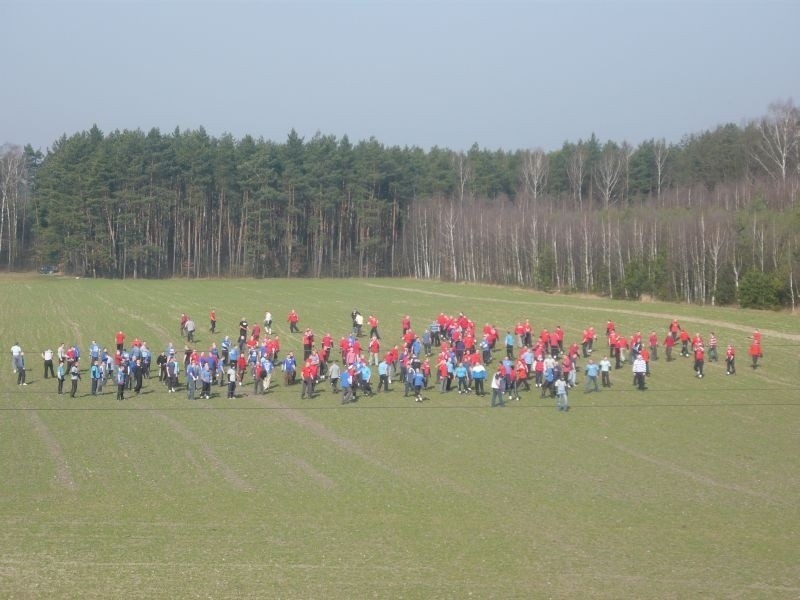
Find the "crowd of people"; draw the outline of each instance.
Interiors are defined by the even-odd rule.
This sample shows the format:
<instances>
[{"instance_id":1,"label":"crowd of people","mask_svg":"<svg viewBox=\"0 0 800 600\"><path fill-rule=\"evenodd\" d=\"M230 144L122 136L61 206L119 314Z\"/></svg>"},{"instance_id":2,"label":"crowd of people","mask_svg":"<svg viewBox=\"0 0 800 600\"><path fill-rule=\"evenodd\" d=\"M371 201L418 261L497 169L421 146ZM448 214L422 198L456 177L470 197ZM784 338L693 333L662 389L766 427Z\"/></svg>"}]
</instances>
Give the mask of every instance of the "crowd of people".
<instances>
[{"instance_id":1,"label":"crowd of people","mask_svg":"<svg viewBox=\"0 0 800 600\"><path fill-rule=\"evenodd\" d=\"M395 385L418 402L424 402L427 391L483 396L491 394L490 406L499 408L511 400L518 401L522 392L538 391L539 397L555 399L558 410L569 411L568 394L578 386L578 373L585 375L584 394L612 387L612 373L630 363L633 385L639 390L646 390L652 362L659 360L659 350L662 345L666 362L676 360L672 353L677 346L681 358L692 358L693 375L703 379L705 361L719 361L718 338L712 331L706 341L699 332L693 336L675 319L669 323L663 341L653 329L646 338L640 330L624 336L612 320L606 322L602 359L594 360L599 337L593 325L585 328L579 338L566 343L562 326L535 332L529 320L520 321L503 334L488 322L480 330L466 314L448 315L443 312L415 331L409 315L401 317L397 344L384 345L376 315L367 316L368 334L363 334L365 318L355 307L350 316L351 326L336 343L329 332L318 338L311 327L301 328L298 312L292 308L286 319L290 334L299 334L303 349L301 358L290 351L283 357L279 335L273 335L273 315L266 310L263 321L251 324L242 316L235 339L226 335L203 350L195 349L196 322L186 313L180 315L180 334L185 346L179 351L172 342L156 355L140 338L129 340L123 331L116 332L113 352L93 340L87 349L92 395L102 394L109 381L115 386L117 400L124 400L127 391L140 394L154 367L159 381L171 395L182 387L188 399L211 399L214 386L225 387L227 398L234 398L247 383L256 395L270 392L275 370L280 370L283 387L299 384L301 399L316 397L319 385L326 380L332 392L340 396L341 404L356 402L359 396L390 392ZM71 379L70 397L75 397L82 376L80 347L61 343L54 352L50 347L41 353L45 378L57 380L57 394L64 394L64 380ZM13 367L19 386L27 386L25 354L18 342L11 349ZM748 353L754 370L763 356L760 331L754 330ZM736 349L729 343L725 350L726 375L736 375ZM216 336L216 310L209 312L209 332ZM373 390L373 369L377 373L378 387Z\"/></svg>"}]
</instances>

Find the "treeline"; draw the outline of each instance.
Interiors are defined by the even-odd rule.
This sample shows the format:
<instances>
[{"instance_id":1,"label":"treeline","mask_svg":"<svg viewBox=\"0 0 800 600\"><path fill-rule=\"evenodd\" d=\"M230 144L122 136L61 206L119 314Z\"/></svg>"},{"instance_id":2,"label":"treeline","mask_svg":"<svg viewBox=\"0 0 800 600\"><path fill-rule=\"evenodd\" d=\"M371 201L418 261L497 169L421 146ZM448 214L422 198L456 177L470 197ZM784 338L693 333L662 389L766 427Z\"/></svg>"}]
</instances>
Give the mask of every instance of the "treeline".
<instances>
[{"instance_id":1,"label":"treeline","mask_svg":"<svg viewBox=\"0 0 800 600\"><path fill-rule=\"evenodd\" d=\"M116 131L104 135L97 127L57 140L45 155L30 148L4 147L0 153L0 264L13 271L52 263L68 274L97 277L344 277L409 276L485 282L628 297L649 296L691 302L795 307L800 253L800 213L796 205L800 183L800 120L797 107L788 102L771 105L767 115L746 125L729 125L686 137L677 145L649 139L636 147L590 137L548 153L541 150L491 151L475 146L465 153L440 148L388 147L373 139L357 142L318 134L307 141L292 130L283 144L255 138L211 137L204 131Z\"/></svg>"}]
</instances>

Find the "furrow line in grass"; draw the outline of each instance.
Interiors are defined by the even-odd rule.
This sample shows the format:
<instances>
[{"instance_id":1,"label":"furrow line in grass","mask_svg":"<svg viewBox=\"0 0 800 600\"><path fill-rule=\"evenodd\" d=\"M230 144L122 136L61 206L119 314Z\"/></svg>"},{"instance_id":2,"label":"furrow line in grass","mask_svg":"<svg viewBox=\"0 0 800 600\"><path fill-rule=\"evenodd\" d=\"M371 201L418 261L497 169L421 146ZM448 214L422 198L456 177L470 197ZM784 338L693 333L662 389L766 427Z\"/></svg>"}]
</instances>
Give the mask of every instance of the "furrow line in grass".
<instances>
[{"instance_id":1,"label":"furrow line in grass","mask_svg":"<svg viewBox=\"0 0 800 600\"><path fill-rule=\"evenodd\" d=\"M738 484L719 481L711 477L683 467L671 461L646 454L637 450L629 448L619 443L602 438L596 437L596 441L605 443L618 451L640 460L660 467L683 477L710 487L748 495L765 500L773 504L784 506L788 504L785 500L758 490L754 490Z\"/></svg>"},{"instance_id":2,"label":"furrow line in grass","mask_svg":"<svg viewBox=\"0 0 800 600\"><path fill-rule=\"evenodd\" d=\"M211 446L196 434L187 428L185 425L155 409L147 409L152 415L165 422L172 431L197 447L211 464L223 477L227 481L236 489L242 491L252 491L252 487L243 479L215 453Z\"/></svg>"},{"instance_id":3,"label":"furrow line in grass","mask_svg":"<svg viewBox=\"0 0 800 600\"><path fill-rule=\"evenodd\" d=\"M56 466L56 471L55 478L58 484L69 489L74 489L77 487L65 456L59 443L51 431L41 419L36 410L27 410L26 413L33 427Z\"/></svg>"},{"instance_id":4,"label":"furrow line in grass","mask_svg":"<svg viewBox=\"0 0 800 600\"><path fill-rule=\"evenodd\" d=\"M491 303L499 303L517 305L529 305L533 304L537 307L545 306L551 308L618 314L663 319L665 314L608 307L599 307L537 302L533 303L525 300L515 300L504 298L470 297L469 301L479 301ZM422 289L390 286L372 283L365 283L364 285L376 288L410 292L422 294L464 300L463 296L455 294ZM752 332L749 327L728 322L703 318L692 315L685 318L694 323L726 328L747 333ZM761 329L762 335L800 342L800 335L781 332L773 330Z\"/></svg>"}]
</instances>

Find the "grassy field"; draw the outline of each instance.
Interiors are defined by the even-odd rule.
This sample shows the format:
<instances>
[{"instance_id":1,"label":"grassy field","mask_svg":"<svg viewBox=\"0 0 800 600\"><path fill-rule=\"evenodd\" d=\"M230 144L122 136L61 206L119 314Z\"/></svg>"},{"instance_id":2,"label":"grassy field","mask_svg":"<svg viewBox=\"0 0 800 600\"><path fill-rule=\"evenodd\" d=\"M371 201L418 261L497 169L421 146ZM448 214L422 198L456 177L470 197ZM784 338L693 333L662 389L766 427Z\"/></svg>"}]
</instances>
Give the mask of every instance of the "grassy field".
<instances>
[{"instance_id":1,"label":"grassy field","mask_svg":"<svg viewBox=\"0 0 800 600\"><path fill-rule=\"evenodd\" d=\"M154 598L800 598L800 387L797 372L800 353L800 321L787 314L654 303L640 304L491 287L405 280L98 281L36 276L4 276L0 288L0 598ZM479 324L490 321L502 329L528 317L535 328L562 326L571 341L590 323L602 332L608 318L624 333L656 329L661 338L673 316L692 332L717 332L722 352L729 341L739 348L738 375L725 377L724 363L707 364L705 379L694 378L689 359L654 362L646 393L632 389L629 365L613 373L614 389L596 395L572 389L568 414L534 391L505 409L489 409L489 399L431 392L421 405L396 390L343 407L325 386L313 400L300 400L300 388L275 387L268 395L191 402L149 380L142 395L119 404L110 388L101 398L88 396L88 377L81 383L79 399L55 395L55 382L42 379L40 352L61 342L112 346L118 328L160 350L170 340L181 346L177 319L184 310L198 319L198 349L235 332L240 317L259 323L267 307L274 315L283 350L301 350L299 337L289 335L284 315L296 307L302 325L339 337L349 330L351 308L378 315L385 343L399 338L401 315L410 314L417 329L440 312L465 312ZM9 347L17 340L27 352L29 386L18 388L11 367ZM764 363L757 371L747 367L747 337L756 326L764 335ZM213 305L218 310L218 336L206 332L206 316Z\"/></svg>"}]
</instances>

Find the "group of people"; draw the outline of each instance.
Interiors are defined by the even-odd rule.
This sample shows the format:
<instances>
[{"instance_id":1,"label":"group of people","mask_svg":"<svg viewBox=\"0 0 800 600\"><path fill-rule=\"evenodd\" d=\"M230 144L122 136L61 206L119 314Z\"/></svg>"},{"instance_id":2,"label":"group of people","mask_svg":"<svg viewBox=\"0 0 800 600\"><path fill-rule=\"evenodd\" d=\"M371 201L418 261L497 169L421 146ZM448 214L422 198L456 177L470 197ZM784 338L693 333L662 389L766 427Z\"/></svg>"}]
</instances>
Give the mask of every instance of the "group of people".
<instances>
[{"instance_id":1,"label":"group of people","mask_svg":"<svg viewBox=\"0 0 800 600\"><path fill-rule=\"evenodd\" d=\"M705 360L718 361L717 336L712 331L707 344L699 333L692 336L673 318L662 343L654 330L645 340L640 330L629 336L622 335L610 319L604 328L609 352L596 362L593 356L598 337L593 326L585 328L580 339L568 344L561 326L535 333L529 320L520 321L503 336L496 326L486 323L480 330L466 314L440 315L415 332L409 314L401 317L399 342L386 348L378 330L379 321L373 313L368 316L369 333L363 343L364 319L359 309L352 309L350 330L338 340L338 356L334 356L334 337L328 332L318 341L312 327L299 328L299 315L293 308L286 318L290 333L300 333L303 350L302 360L291 351L281 358L280 337L272 334L272 314L266 310L262 325L241 318L236 340L227 335L219 342L213 341L205 351L192 348L196 326L186 312L180 315L180 331L186 342L182 354L170 342L155 360L159 379L171 394L178 390L180 373L184 373L187 398L212 398L212 385L227 387L227 397L232 399L250 377L255 395L270 391L274 369L282 371L284 387L301 383L301 399L315 397L319 384L326 379L343 404L355 402L359 394L370 395L390 391L394 381L403 386L404 396L413 396L418 403L424 400L423 393L434 385L440 394L450 393L486 395L486 379L490 380L491 406L504 406L507 400L520 400L520 392L538 388L541 398L552 397L560 410L569 411L568 392L577 386L578 372L585 374L585 394L611 387L611 372L630 361L634 386L645 391L652 361L658 360L659 345L663 345L667 362L673 360L673 348L679 345L681 357L692 357L695 376L703 379ZM118 400L124 400L126 389L139 394L150 374L153 355L146 342L137 338L126 344L126 334L119 330L115 335L115 352L99 346L94 339L88 348L92 396L102 393L107 380L116 384ZM49 348L42 352L45 379L52 377L58 381L58 394L63 393L63 383L68 376L72 383L71 394L74 398L81 375L79 346L61 344L55 352ZM10 349L19 386L27 385L24 353L18 343ZM754 370L762 356L760 331L754 331L749 352ZM728 344L725 354L727 376L736 374L734 345ZM216 334L216 310L209 312L209 331ZM372 387L373 367L378 373L378 389ZM489 369L499 351L497 366Z\"/></svg>"}]
</instances>

